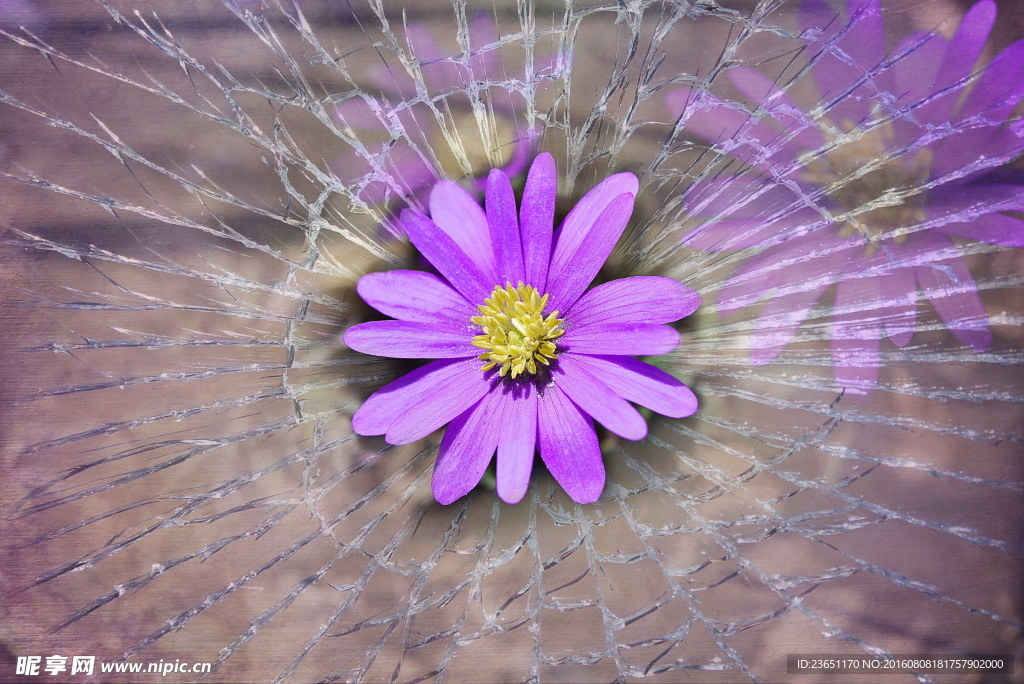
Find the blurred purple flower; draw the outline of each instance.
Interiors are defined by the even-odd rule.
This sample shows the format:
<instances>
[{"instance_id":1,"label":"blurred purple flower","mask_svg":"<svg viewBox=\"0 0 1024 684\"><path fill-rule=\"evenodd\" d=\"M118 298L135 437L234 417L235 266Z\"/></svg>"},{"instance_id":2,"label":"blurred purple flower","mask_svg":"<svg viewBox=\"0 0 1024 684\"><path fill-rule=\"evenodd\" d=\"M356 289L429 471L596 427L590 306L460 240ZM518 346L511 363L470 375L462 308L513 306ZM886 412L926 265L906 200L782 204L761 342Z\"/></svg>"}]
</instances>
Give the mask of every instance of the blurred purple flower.
<instances>
[{"instance_id":1,"label":"blurred purple flower","mask_svg":"<svg viewBox=\"0 0 1024 684\"><path fill-rule=\"evenodd\" d=\"M832 20L825 30L816 29L832 12L822 0L805 0L799 9L805 36L810 36L811 72L819 97L805 106L756 69L731 69L731 83L757 106L755 111L691 88L668 93L666 102L685 128L748 165L750 173L703 180L693 186L684 201L689 214L709 217L708 223L684 237L686 245L705 251L759 248L718 292L718 309L728 312L769 297L752 337L752 362L763 365L777 357L829 286L838 282L829 333L836 379L853 392L866 392L876 385L881 341L885 336L899 347L907 345L916 327L918 290L928 299L949 330L964 343L979 352L992 344L988 319L973 279L952 236L1016 247L1024 245L1024 222L1004 212L1024 209L1024 187L1020 178L998 169L1024 151L1024 127L1013 111L1024 94L1024 40L1009 46L979 71L976 67L996 16L995 2L983 0L969 9L951 40L928 32L910 35L889 54L878 0L849 0L849 24Z\"/></svg>"},{"instance_id":2,"label":"blurred purple flower","mask_svg":"<svg viewBox=\"0 0 1024 684\"><path fill-rule=\"evenodd\" d=\"M440 177L459 177L465 172L455 157L460 153L468 160L473 176L483 190L483 174L493 166L487 154L496 155L509 176L521 175L535 152L537 130L525 124L521 115L527 104L526 93L541 80L557 78L562 71L557 57L540 54L532 66L527 63L521 76L511 76L495 42L498 32L492 15L480 12L471 22L467 55L446 55L427 28L414 23L406 26L406 39L421 80L402 69L391 69L381 65L369 77L381 93L377 97L364 93L338 103L333 114L344 126L382 134L378 149L351 152L336 160L334 166L342 181L364 183L358 196L367 203L383 203L415 197L420 200ZM458 140L447 139L437 120L439 116L452 119ZM369 160L372 168L360 176Z\"/></svg>"},{"instance_id":3,"label":"blurred purple flower","mask_svg":"<svg viewBox=\"0 0 1024 684\"><path fill-rule=\"evenodd\" d=\"M694 394L676 378L630 356L665 354L678 346L680 334L666 324L691 314L702 301L698 293L670 278L640 276L611 281L584 293L616 244L632 212L639 181L629 172L610 176L587 193L553 234L557 174L552 156L543 153L530 168L519 213L508 175L493 169L487 179L485 210L467 191L447 180L436 184L430 196L431 218L408 208L400 216L411 241L442 276L416 270L365 274L357 288L365 302L395 319L352 326L343 337L348 346L360 352L387 357L437 359L378 390L355 413L351 427L360 435L384 435L389 444L411 444L450 422L443 439L433 474L433 495L442 504L452 503L476 486L497 450L497 492L504 501L515 504L525 496L536 448L553 476L577 503L597 501L606 478L592 418L625 439L638 440L647 436L646 422L629 401L674 418L689 416L698 408Z\"/></svg>"}]
</instances>

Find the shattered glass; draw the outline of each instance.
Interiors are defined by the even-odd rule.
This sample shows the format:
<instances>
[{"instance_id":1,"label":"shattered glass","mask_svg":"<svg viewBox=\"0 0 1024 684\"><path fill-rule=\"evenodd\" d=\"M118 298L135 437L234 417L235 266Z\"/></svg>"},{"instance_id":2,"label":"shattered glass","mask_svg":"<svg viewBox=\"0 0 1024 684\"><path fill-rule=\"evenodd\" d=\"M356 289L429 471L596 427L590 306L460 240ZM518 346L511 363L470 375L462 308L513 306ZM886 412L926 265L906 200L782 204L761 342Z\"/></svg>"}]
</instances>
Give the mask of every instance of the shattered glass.
<instances>
[{"instance_id":1,"label":"shattered glass","mask_svg":"<svg viewBox=\"0 0 1024 684\"><path fill-rule=\"evenodd\" d=\"M954 33L971 3L885 1L876 17L869 2L816 4L820 24L805 26L798 2L776 0L439 2L260 0L78 0L60 4L0 1L0 273L3 307L3 668L7 679L17 655L94 655L100 660L209 662L213 671L167 681L616 681L784 681L787 654L1021 653L1024 432L1022 250L1008 243L958 237L913 257L951 282L914 295L910 324L905 303L841 295L833 271L814 271L812 302L769 310L770 293L809 293L799 258L757 261L787 235L771 227L808 209L818 220L789 222L798 231L823 231L894 205L884 186L862 197L843 178L864 176L855 164L837 165L834 142L806 148L794 176L766 177L759 160L781 157L792 137L757 138L762 117L842 121L843 108L866 97L876 118L832 133L853 149L873 151L862 169L883 172L932 144L917 136L898 147L877 142L878 127L907 120L940 95L968 103L992 59L1024 34L1024 14L1006 1L970 77L907 97L888 89L886 75ZM429 480L441 433L408 447L352 434L350 417L368 395L410 367L345 349L343 330L373 315L353 290L360 275L418 263L394 218L402 207L426 208L426 191L436 178L456 179L474 192L491 166L516 174L541 149L555 154L565 208L608 173L632 170L642 182L633 219L602 277L669 275L700 291L706 304L685 323L680 349L653 361L695 389L702 408L687 420L653 416L645 442L603 441L609 482L598 504L576 505L541 471L521 504L506 506L486 484L448 507L433 502ZM1016 148L1006 145L943 170L950 182L994 172L1002 185L1022 184ZM952 118L927 130L937 138L989 127L1021 135L1019 93L1008 79L1007 113L985 120ZM726 105L748 127L719 138L697 127L694 93ZM864 66L843 38L882 16L885 56ZM739 212L751 241L700 248L690 238ZM854 70L856 87L825 94L813 65L830 61ZM932 172L897 174L903 197L935 197L943 189ZM734 77L753 71L783 92L770 101L754 102ZM892 244L937 222L842 234ZM892 674L885 681L991 681L980 675ZM739 273L754 296L735 310L720 305ZM872 337L875 351L836 356L835 341ZM756 357L766 321L780 321L772 358ZM973 290L984 309L959 317L948 310ZM1023 207L1007 203L970 209L1020 220ZM686 92L690 108L671 106L672 92ZM988 329L986 344L957 333ZM888 254L864 244L857 255ZM871 372L838 373L843 363Z\"/></svg>"}]
</instances>

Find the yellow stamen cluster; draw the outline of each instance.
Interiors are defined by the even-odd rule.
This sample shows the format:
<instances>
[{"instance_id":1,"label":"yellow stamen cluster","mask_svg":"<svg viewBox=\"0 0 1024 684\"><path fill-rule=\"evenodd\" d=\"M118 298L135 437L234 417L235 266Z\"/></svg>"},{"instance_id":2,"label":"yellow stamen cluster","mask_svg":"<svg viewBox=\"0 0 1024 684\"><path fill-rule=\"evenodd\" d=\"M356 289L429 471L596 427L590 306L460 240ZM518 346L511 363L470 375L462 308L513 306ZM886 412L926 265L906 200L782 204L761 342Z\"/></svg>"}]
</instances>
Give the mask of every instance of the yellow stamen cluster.
<instances>
[{"instance_id":1,"label":"yellow stamen cluster","mask_svg":"<svg viewBox=\"0 0 1024 684\"><path fill-rule=\"evenodd\" d=\"M834 138L834 146L822 155L805 162L804 180L828 188L830 196L837 199L846 211L839 218L841 222L840 235L847 236L860 231L868 240L867 255L872 256L880 239L889 238L900 244L908 237L901 230L925 219L924 198L921 185L928 180L932 157L930 149L919 150L909 162L905 157L892 155L889 151L895 134L890 123L871 129L855 138L849 133ZM855 129L853 122L844 122L843 131Z\"/></svg>"},{"instance_id":2,"label":"yellow stamen cluster","mask_svg":"<svg viewBox=\"0 0 1024 684\"><path fill-rule=\"evenodd\" d=\"M492 293L478 309L481 315L471 318L472 323L483 328L484 334L475 336L471 344L487 351L478 357L487 361L480 370L485 371L500 365L500 376L510 374L513 379L525 372L536 374L538 370L538 362L546 366L555 358L556 347L553 340L561 336L565 331L560 327L563 321L558 318L558 311L553 312L546 317L542 314L550 295L541 296L534 287L519 282L517 288L506 282L505 287L497 286Z\"/></svg>"}]
</instances>

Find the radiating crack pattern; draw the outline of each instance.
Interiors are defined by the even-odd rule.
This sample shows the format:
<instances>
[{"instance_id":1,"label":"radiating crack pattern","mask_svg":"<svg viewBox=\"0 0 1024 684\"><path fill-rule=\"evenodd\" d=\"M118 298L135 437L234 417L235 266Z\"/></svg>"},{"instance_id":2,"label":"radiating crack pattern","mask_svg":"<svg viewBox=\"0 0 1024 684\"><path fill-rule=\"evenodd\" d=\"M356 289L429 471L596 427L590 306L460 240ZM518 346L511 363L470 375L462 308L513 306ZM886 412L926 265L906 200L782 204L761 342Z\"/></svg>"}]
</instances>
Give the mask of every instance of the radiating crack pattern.
<instances>
[{"instance_id":1,"label":"radiating crack pattern","mask_svg":"<svg viewBox=\"0 0 1024 684\"><path fill-rule=\"evenodd\" d=\"M965 11L939 0L902 4L755 1L432 3L205 0L187 3L76 0L53 8L24 0L0 5L0 151L4 362L4 642L12 656L63 654L144 662L178 659L214 663L205 681L715 681L785 681L787 653L1021 653L1022 492L1022 255L1013 242L950 238L914 255L918 265L966 269L983 309L953 320L945 306L972 289L961 281L915 293L909 331L905 297L855 298L836 291L834 270L807 277L800 262L829 258L830 248L772 259L790 229L802 239L888 205L853 195L831 144L817 143L787 157L808 121L852 127L828 133L876 156L864 168L888 172L937 140L995 127L1001 136L1021 133L1016 86L1006 85L1006 108L934 123L934 138L886 147L878 131L985 82L986 65L1021 34L1022 15L999 8L1006 30L980 44L969 78L891 93L886 76L954 35ZM682 328L680 349L653 361L698 392L700 412L682 421L654 416L644 442L603 441L608 483L599 503L578 506L542 471L522 503L508 507L485 484L448 507L433 502L429 480L440 436L402 447L352 433L350 416L369 395L410 367L348 350L341 333L372 315L353 288L365 272L422 267L394 219L403 207L430 210L426 186L448 177L481 196L480 173L499 165L515 178L539 151L551 151L561 172L559 206L568 207L603 176L629 170L641 179L634 217L602 276L669 275L700 291L706 305ZM884 328L876 355L849 357L872 371L871 380L834 372L836 330L851 339ZM1012 147L1002 155L940 166L949 179L992 171L1000 188L1022 184ZM867 64L846 41L881 16L886 22L881 58ZM852 88L824 94L820 64L853 71ZM1000 194L971 209L1019 221L1021 207ZM906 197L937 184L931 171L898 173ZM772 362L754 357L774 324L787 335ZM694 235L726 235L715 222L732 218L736 243L696 245ZM841 120L855 97L872 101L872 122ZM951 319L963 330L990 329L990 345L957 338ZM946 681L941 674L888 674L886 681ZM799 311L770 304L811 292ZM718 306L726 289L745 306Z\"/></svg>"}]
</instances>

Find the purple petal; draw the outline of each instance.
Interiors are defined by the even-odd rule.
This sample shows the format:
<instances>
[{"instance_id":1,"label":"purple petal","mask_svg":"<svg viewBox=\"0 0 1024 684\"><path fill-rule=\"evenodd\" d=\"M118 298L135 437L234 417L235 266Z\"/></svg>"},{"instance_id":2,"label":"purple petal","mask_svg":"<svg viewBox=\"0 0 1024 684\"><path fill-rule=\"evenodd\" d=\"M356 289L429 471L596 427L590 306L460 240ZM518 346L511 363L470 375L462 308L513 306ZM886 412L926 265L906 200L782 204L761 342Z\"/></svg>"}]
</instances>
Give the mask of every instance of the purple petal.
<instances>
[{"instance_id":1,"label":"purple petal","mask_svg":"<svg viewBox=\"0 0 1024 684\"><path fill-rule=\"evenodd\" d=\"M929 146L932 157L930 175L932 179L942 178L950 174L955 177L964 176L969 169L974 170L989 168L1010 160L1024 150L1024 135L1004 126L996 125L989 125L984 127L957 130L936 141ZM944 191L940 188L931 192L941 198Z\"/></svg>"},{"instance_id":2,"label":"purple petal","mask_svg":"<svg viewBox=\"0 0 1024 684\"><path fill-rule=\"evenodd\" d=\"M701 303L701 297L694 290L671 278L652 276L637 276L609 282L598 286L585 293L564 316L574 328L581 328L592 324L653 323L668 323L676 321L693 313Z\"/></svg>"},{"instance_id":3,"label":"purple petal","mask_svg":"<svg viewBox=\"0 0 1024 684\"><path fill-rule=\"evenodd\" d=\"M344 125L352 127L373 130L386 129L386 123L381 121L381 108L375 99L368 97L353 97L340 102L336 105L333 113L335 118Z\"/></svg>"},{"instance_id":4,"label":"purple petal","mask_svg":"<svg viewBox=\"0 0 1024 684\"><path fill-rule=\"evenodd\" d=\"M434 386L429 394L421 396L418 402L411 405L391 423L385 435L386 442L395 445L412 443L428 435L464 412L485 396L492 387L491 376L479 370L480 361L476 359L466 360L473 367L473 373L460 373L456 381L444 386Z\"/></svg>"},{"instance_id":5,"label":"purple petal","mask_svg":"<svg viewBox=\"0 0 1024 684\"><path fill-rule=\"evenodd\" d=\"M420 64L424 78L432 91L442 91L463 85L466 83L461 65L448 58L446 53L442 50L429 30L422 25L410 22L406 26L406 36L411 51Z\"/></svg>"},{"instance_id":6,"label":"purple petal","mask_svg":"<svg viewBox=\"0 0 1024 684\"><path fill-rule=\"evenodd\" d=\"M614 393L625 399L646 407L660 414L673 418L682 418L694 414L698 407L697 399L693 392L680 381L667 373L651 365L627 356L593 356L578 354L566 354L559 361L570 358L576 363L588 369L592 375L602 379L614 389Z\"/></svg>"},{"instance_id":7,"label":"purple petal","mask_svg":"<svg viewBox=\"0 0 1024 684\"><path fill-rule=\"evenodd\" d=\"M503 393L496 414L501 416L500 424L501 428L497 451L497 491L500 498L508 504L518 503L524 496L529 483L536 447L537 425L537 396L533 383L522 383L513 391Z\"/></svg>"},{"instance_id":8,"label":"purple petal","mask_svg":"<svg viewBox=\"0 0 1024 684\"><path fill-rule=\"evenodd\" d=\"M856 394L864 394L874 388L877 382L880 341L882 337L882 321L876 308L878 292L873 278L861 279L850 279L840 281L837 289L830 333L834 375L841 386Z\"/></svg>"},{"instance_id":9,"label":"purple petal","mask_svg":"<svg viewBox=\"0 0 1024 684\"><path fill-rule=\"evenodd\" d=\"M933 261L916 267L917 282L950 331L965 344L977 351L984 351L991 345L992 335L988 321L988 316L976 287L974 280L962 256ZM916 245L922 254L933 255L956 250L948 237L936 234L920 235Z\"/></svg>"},{"instance_id":10,"label":"purple petal","mask_svg":"<svg viewBox=\"0 0 1024 684\"><path fill-rule=\"evenodd\" d=\"M704 251L741 249L779 242L798 228L809 226L821 220L820 210L807 206L808 201L795 194L792 189L748 174L697 184L689 190L684 200L687 212L692 215L707 216L708 222L684 236L683 243L692 248Z\"/></svg>"},{"instance_id":11,"label":"purple petal","mask_svg":"<svg viewBox=\"0 0 1024 684\"><path fill-rule=\"evenodd\" d=\"M495 262L487 216L475 198L460 186L451 181L443 180L435 185L430 195L430 210L431 218L477 265L480 269L493 283L497 283Z\"/></svg>"},{"instance_id":12,"label":"purple petal","mask_svg":"<svg viewBox=\"0 0 1024 684\"><path fill-rule=\"evenodd\" d=\"M404 321L453 325L467 325L476 312L467 300L440 278L430 273L418 271L398 270L366 274L357 282L357 291L365 302L387 316Z\"/></svg>"},{"instance_id":13,"label":"purple petal","mask_svg":"<svg viewBox=\"0 0 1024 684\"><path fill-rule=\"evenodd\" d=\"M472 258L447 234L432 221L415 210L406 209L401 212L401 220L413 244L420 252L448 281L452 286L465 296L469 302L483 302L493 291L495 281L493 275L486 275Z\"/></svg>"},{"instance_id":14,"label":"purple petal","mask_svg":"<svg viewBox=\"0 0 1024 684\"><path fill-rule=\"evenodd\" d=\"M928 88L917 95L923 98L949 89L948 93L914 110L914 118L925 123L939 124L948 121L962 91L966 87L975 65L983 50L996 17L996 7L994 2L984 0L975 4L966 14L960 24L956 34L948 44L941 62L933 72L934 80L923 80L915 69L903 64L902 60L893 67L897 69L897 83L913 83L915 78ZM905 73L907 78L900 79Z\"/></svg>"},{"instance_id":15,"label":"purple petal","mask_svg":"<svg viewBox=\"0 0 1024 684\"><path fill-rule=\"evenodd\" d=\"M525 279L519 226L514 193L508 176L501 169L493 169L487 178L486 203L486 218L490 228L490 235L494 248L497 272L496 284L510 283L514 285Z\"/></svg>"},{"instance_id":16,"label":"purple petal","mask_svg":"<svg viewBox=\"0 0 1024 684\"><path fill-rule=\"evenodd\" d=\"M498 445L501 421L496 419L500 414L494 410L500 399L500 393L494 391L484 396L477 404L453 419L446 430L440 446L432 477L432 492L439 504L447 505L464 496L479 483Z\"/></svg>"},{"instance_id":17,"label":"purple petal","mask_svg":"<svg viewBox=\"0 0 1024 684\"><path fill-rule=\"evenodd\" d=\"M780 127L784 139L779 141L779 147L782 157L794 158L802 151L816 149L825 143L825 138L818 126L803 110L795 100L778 87L774 81L760 71L750 67L739 67L729 71L730 78L740 91L760 107L771 113L770 122Z\"/></svg>"},{"instance_id":18,"label":"purple petal","mask_svg":"<svg viewBox=\"0 0 1024 684\"><path fill-rule=\"evenodd\" d=\"M493 16L489 12L479 11L474 14L470 27L469 39L472 55L470 62L471 69L475 80L494 80L503 76L501 68L501 56L497 48L489 45L495 42L499 37Z\"/></svg>"},{"instance_id":19,"label":"purple petal","mask_svg":"<svg viewBox=\"0 0 1024 684\"><path fill-rule=\"evenodd\" d=\"M1024 41L1018 41L1005 49L985 68L984 72L961 106L956 115L958 122L981 113L990 120L1002 121L1011 113L1024 94Z\"/></svg>"},{"instance_id":20,"label":"purple petal","mask_svg":"<svg viewBox=\"0 0 1024 684\"><path fill-rule=\"evenodd\" d=\"M607 182L607 180L585 196L568 215L557 236L546 286L550 298L548 306L550 310L564 311L571 307L593 280L616 244L628 221L633 209L635 194L624 193L612 198L600 195L587 202L589 198ZM618 174L607 179L612 180L625 175L635 184L637 179L631 174ZM609 189L613 190L629 183L623 182L609 185ZM597 205L603 210L596 214Z\"/></svg>"},{"instance_id":21,"label":"purple petal","mask_svg":"<svg viewBox=\"0 0 1024 684\"><path fill-rule=\"evenodd\" d=\"M991 213L977 217L971 222L947 224L935 228L940 232L985 242L1016 247L1024 247L1024 222L1014 217L999 213Z\"/></svg>"},{"instance_id":22,"label":"purple petal","mask_svg":"<svg viewBox=\"0 0 1024 684\"><path fill-rule=\"evenodd\" d=\"M352 420L352 428L358 435L384 435L395 419L407 412L413 406L447 387L463 384L475 377L484 374L479 370L480 362L475 359L465 360L440 360L429 363L391 382L373 394L355 413Z\"/></svg>"},{"instance_id":23,"label":"purple petal","mask_svg":"<svg viewBox=\"0 0 1024 684\"><path fill-rule=\"evenodd\" d=\"M720 150L744 162L763 170L772 170L772 157L778 156L787 163L792 163L796 148L792 148L788 154L780 154L780 147L784 137L777 128L763 122L746 110L742 104L722 100L706 92L683 88L666 94L666 104L671 113L680 119L679 123L690 133L700 137Z\"/></svg>"},{"instance_id":24,"label":"purple petal","mask_svg":"<svg viewBox=\"0 0 1024 684\"><path fill-rule=\"evenodd\" d=\"M575 353L637 356L638 355L659 355L667 353L678 347L680 340L679 332L666 325L639 323L632 324L595 324L580 328L571 328L560 338L556 342L558 349Z\"/></svg>"},{"instance_id":25,"label":"purple petal","mask_svg":"<svg viewBox=\"0 0 1024 684\"><path fill-rule=\"evenodd\" d=\"M774 360L793 337L814 304L822 295L827 285L817 286L812 284L803 290L773 297L766 306L756 322L756 328L751 340L751 361L756 365L762 365Z\"/></svg>"},{"instance_id":26,"label":"purple petal","mask_svg":"<svg viewBox=\"0 0 1024 684\"><path fill-rule=\"evenodd\" d=\"M598 442L592 421L555 385L548 385L538 400L538 438L540 455L551 474L575 502L584 504L597 501L604 487L605 473Z\"/></svg>"},{"instance_id":27,"label":"purple petal","mask_svg":"<svg viewBox=\"0 0 1024 684\"><path fill-rule=\"evenodd\" d=\"M481 351L470 343L474 335L468 320L464 328L455 327L450 324L427 323L390 320L364 323L353 326L344 333L344 342L352 349L367 354L392 358L458 358L478 355Z\"/></svg>"},{"instance_id":28,"label":"purple petal","mask_svg":"<svg viewBox=\"0 0 1024 684\"><path fill-rule=\"evenodd\" d=\"M530 169L525 186L520 212L521 238L525 268L526 282L542 292L547 292L547 278L553 232L553 223L557 186L557 172L553 158L549 153L543 153L535 159Z\"/></svg>"},{"instance_id":29,"label":"purple petal","mask_svg":"<svg viewBox=\"0 0 1024 684\"><path fill-rule=\"evenodd\" d=\"M559 358L557 369L553 373L553 380L579 408L617 435L629 440L639 440L646 437L647 431L646 421L633 407L612 389L589 372L584 364L575 362L578 355L566 354Z\"/></svg>"},{"instance_id":30,"label":"purple petal","mask_svg":"<svg viewBox=\"0 0 1024 684\"><path fill-rule=\"evenodd\" d=\"M898 347L902 347L909 343L916 327L917 301L917 285L912 268L897 268L892 273L881 275L875 279L876 298L878 298L876 316L883 321L887 337Z\"/></svg>"}]
</instances>

